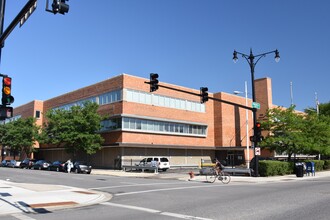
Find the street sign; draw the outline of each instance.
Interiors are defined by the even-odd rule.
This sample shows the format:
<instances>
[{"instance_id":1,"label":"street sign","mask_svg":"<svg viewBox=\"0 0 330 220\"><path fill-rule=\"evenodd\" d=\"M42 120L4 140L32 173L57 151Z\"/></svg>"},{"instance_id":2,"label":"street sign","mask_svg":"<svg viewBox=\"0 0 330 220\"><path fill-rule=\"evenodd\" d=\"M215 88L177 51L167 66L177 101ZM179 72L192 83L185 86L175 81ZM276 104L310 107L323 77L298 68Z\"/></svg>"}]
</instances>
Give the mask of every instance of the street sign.
<instances>
[{"instance_id":1,"label":"street sign","mask_svg":"<svg viewBox=\"0 0 330 220\"><path fill-rule=\"evenodd\" d=\"M259 155L260 157L261 153L260 147L256 147L255 150L255 155Z\"/></svg>"},{"instance_id":2,"label":"street sign","mask_svg":"<svg viewBox=\"0 0 330 220\"><path fill-rule=\"evenodd\" d=\"M35 4L31 6L26 12L23 17L21 17L20 23L20 27L22 26L29 17L35 10L37 6L37 0L33 3Z\"/></svg>"},{"instance_id":3,"label":"street sign","mask_svg":"<svg viewBox=\"0 0 330 220\"><path fill-rule=\"evenodd\" d=\"M260 103L254 102L252 102L252 108L260 109Z\"/></svg>"}]
</instances>

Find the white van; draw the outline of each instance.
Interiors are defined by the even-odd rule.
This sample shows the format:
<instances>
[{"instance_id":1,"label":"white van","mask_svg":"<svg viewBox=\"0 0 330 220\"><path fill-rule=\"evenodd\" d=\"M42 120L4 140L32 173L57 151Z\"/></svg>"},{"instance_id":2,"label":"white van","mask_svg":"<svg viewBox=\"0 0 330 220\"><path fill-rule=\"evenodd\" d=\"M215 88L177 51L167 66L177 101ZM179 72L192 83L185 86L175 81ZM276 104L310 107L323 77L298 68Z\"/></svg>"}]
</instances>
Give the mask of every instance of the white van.
<instances>
[{"instance_id":1,"label":"white van","mask_svg":"<svg viewBox=\"0 0 330 220\"><path fill-rule=\"evenodd\" d=\"M152 166L152 161L155 161L155 165L159 166L158 167L158 169L165 171L168 169L170 169L170 163L168 159L169 158L163 157L147 157L149 158L144 158L144 159L140 161L139 165L142 166Z\"/></svg>"}]
</instances>

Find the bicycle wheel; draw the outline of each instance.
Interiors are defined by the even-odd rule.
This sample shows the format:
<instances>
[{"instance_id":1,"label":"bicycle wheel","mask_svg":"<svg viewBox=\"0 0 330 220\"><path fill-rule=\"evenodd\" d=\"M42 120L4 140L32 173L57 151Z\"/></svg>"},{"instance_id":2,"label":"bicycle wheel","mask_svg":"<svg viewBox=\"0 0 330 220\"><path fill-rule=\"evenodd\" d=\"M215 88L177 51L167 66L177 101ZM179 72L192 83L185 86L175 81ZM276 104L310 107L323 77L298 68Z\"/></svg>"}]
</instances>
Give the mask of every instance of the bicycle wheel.
<instances>
[{"instance_id":1,"label":"bicycle wheel","mask_svg":"<svg viewBox=\"0 0 330 220\"><path fill-rule=\"evenodd\" d=\"M231 176L227 173L221 172L221 174L219 176L219 180L221 180L223 184L228 184L231 180Z\"/></svg>"},{"instance_id":2,"label":"bicycle wheel","mask_svg":"<svg viewBox=\"0 0 330 220\"><path fill-rule=\"evenodd\" d=\"M209 173L206 174L206 181L212 183L214 183L217 178L217 176L214 170L213 172Z\"/></svg>"}]
</instances>

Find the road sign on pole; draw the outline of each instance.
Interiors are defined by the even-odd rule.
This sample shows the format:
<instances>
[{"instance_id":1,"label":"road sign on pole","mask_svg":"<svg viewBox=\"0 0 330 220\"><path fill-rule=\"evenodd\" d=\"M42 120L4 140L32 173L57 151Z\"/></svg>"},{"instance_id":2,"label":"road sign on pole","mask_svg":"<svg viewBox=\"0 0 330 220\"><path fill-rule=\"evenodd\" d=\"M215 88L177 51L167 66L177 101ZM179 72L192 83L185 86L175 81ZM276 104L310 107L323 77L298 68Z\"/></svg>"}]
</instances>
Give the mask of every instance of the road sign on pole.
<instances>
[{"instance_id":1,"label":"road sign on pole","mask_svg":"<svg viewBox=\"0 0 330 220\"><path fill-rule=\"evenodd\" d=\"M255 155L256 155L260 156L261 154L261 152L260 147L256 147L255 150Z\"/></svg>"},{"instance_id":2,"label":"road sign on pole","mask_svg":"<svg viewBox=\"0 0 330 220\"><path fill-rule=\"evenodd\" d=\"M260 103L254 102L252 102L252 108L260 109Z\"/></svg>"}]
</instances>

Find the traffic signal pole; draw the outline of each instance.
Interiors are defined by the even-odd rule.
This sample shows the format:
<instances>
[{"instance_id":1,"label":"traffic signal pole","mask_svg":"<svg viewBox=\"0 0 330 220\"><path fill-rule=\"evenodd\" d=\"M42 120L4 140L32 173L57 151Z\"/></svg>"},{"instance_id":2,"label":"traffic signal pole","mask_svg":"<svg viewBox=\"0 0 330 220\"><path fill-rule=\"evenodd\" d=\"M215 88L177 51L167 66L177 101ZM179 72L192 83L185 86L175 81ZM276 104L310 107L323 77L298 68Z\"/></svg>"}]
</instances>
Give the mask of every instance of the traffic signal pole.
<instances>
[{"instance_id":1,"label":"traffic signal pole","mask_svg":"<svg viewBox=\"0 0 330 220\"><path fill-rule=\"evenodd\" d=\"M38 0L29 0L19 13L9 25L6 29L5 31L1 31L0 42L1 47L3 47L4 43L4 42L9 35L12 31L25 15L26 14L31 10L29 9L35 7L36 1ZM1 6L2 8L0 10L1 12L3 11L2 15L1 13L2 18L2 25L1 29L3 30L3 25L5 6L5 0L0 0L1 2Z\"/></svg>"},{"instance_id":2,"label":"traffic signal pole","mask_svg":"<svg viewBox=\"0 0 330 220\"><path fill-rule=\"evenodd\" d=\"M4 20L5 6L6 0L0 0L0 36L2 36L3 32ZM1 63L1 57L2 47L4 46L2 42L0 45L0 65Z\"/></svg>"}]
</instances>

